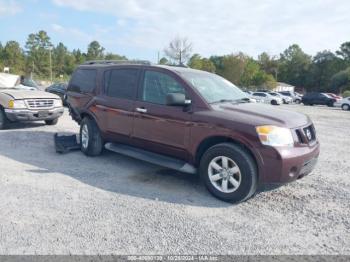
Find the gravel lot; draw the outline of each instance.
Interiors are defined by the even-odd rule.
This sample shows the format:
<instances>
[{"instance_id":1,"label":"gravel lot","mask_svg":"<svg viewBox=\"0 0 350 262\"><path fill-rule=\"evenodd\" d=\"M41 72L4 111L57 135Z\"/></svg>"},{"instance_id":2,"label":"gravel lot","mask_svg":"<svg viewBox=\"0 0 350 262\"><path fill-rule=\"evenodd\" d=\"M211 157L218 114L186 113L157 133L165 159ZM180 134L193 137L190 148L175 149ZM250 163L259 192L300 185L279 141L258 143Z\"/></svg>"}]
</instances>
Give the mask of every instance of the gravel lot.
<instances>
[{"instance_id":1,"label":"gravel lot","mask_svg":"<svg viewBox=\"0 0 350 262\"><path fill-rule=\"evenodd\" d=\"M190 254L350 254L350 113L333 108L290 105L285 108L306 113L313 119L322 145L320 160L314 173L301 180L272 191L261 193L247 202L237 205L231 205L214 199L199 182L196 176L179 173L112 153L107 153L97 158L88 158L78 151L65 155L57 155L54 150L53 137L54 132L78 132L78 127L66 113L57 126L52 127L39 124L14 124L7 130L0 132L0 254Z\"/></svg>"}]
</instances>

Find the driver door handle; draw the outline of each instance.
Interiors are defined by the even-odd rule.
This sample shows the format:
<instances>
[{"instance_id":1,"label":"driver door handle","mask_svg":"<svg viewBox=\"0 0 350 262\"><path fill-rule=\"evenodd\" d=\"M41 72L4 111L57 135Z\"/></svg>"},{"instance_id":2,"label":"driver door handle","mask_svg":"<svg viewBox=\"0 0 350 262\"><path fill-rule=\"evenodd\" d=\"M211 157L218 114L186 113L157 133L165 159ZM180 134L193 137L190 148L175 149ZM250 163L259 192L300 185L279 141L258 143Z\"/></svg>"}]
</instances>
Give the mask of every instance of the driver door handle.
<instances>
[{"instance_id":1,"label":"driver door handle","mask_svg":"<svg viewBox=\"0 0 350 262\"><path fill-rule=\"evenodd\" d=\"M143 108L136 108L136 112L143 113L147 113L147 109Z\"/></svg>"}]
</instances>

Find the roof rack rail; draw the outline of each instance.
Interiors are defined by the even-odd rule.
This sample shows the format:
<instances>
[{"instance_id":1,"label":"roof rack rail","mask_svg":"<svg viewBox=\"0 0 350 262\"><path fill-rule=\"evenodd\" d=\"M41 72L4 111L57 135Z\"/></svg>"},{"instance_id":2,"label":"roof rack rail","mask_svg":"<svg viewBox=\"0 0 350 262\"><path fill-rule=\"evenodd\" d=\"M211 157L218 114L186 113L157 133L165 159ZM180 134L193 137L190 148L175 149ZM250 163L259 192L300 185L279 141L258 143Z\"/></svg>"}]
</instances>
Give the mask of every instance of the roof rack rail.
<instances>
[{"instance_id":1,"label":"roof rack rail","mask_svg":"<svg viewBox=\"0 0 350 262\"><path fill-rule=\"evenodd\" d=\"M189 68L190 67L183 63L180 64L166 64L166 66L175 67Z\"/></svg>"},{"instance_id":2,"label":"roof rack rail","mask_svg":"<svg viewBox=\"0 0 350 262\"><path fill-rule=\"evenodd\" d=\"M126 65L130 64L133 65L151 65L151 63L150 61L142 60L93 60L91 61L87 61L82 65L99 65L97 64L104 65L115 65L119 64Z\"/></svg>"}]
</instances>

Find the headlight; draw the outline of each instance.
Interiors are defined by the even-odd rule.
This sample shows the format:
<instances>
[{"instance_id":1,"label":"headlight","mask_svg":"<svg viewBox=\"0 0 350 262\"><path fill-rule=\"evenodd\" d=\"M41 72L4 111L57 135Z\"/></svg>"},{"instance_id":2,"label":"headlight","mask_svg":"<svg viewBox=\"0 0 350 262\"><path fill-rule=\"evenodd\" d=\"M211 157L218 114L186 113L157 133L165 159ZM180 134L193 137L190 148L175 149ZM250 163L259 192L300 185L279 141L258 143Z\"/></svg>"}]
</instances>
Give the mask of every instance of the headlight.
<instances>
[{"instance_id":1,"label":"headlight","mask_svg":"<svg viewBox=\"0 0 350 262\"><path fill-rule=\"evenodd\" d=\"M270 146L293 146L294 142L292 134L290 129L274 126L257 126L256 129L257 133L262 144Z\"/></svg>"},{"instance_id":2,"label":"headlight","mask_svg":"<svg viewBox=\"0 0 350 262\"><path fill-rule=\"evenodd\" d=\"M27 108L26 104L25 104L24 100L10 100L8 103L8 107L11 109L23 109Z\"/></svg>"},{"instance_id":3,"label":"headlight","mask_svg":"<svg viewBox=\"0 0 350 262\"><path fill-rule=\"evenodd\" d=\"M54 102L54 107L62 107L63 106L62 101L61 99L55 99Z\"/></svg>"}]
</instances>

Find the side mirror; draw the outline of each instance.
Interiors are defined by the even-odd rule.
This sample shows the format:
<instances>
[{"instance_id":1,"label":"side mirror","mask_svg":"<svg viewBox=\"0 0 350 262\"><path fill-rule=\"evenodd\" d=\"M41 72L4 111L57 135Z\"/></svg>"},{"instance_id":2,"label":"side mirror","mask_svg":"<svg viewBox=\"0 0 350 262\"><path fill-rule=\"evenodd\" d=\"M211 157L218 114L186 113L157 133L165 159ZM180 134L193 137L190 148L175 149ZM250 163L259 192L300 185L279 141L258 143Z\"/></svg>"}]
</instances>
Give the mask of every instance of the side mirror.
<instances>
[{"instance_id":1,"label":"side mirror","mask_svg":"<svg viewBox=\"0 0 350 262\"><path fill-rule=\"evenodd\" d=\"M191 100L186 100L186 98L184 94L180 93L168 93L166 99L166 104L169 106L185 106L191 104Z\"/></svg>"}]
</instances>

